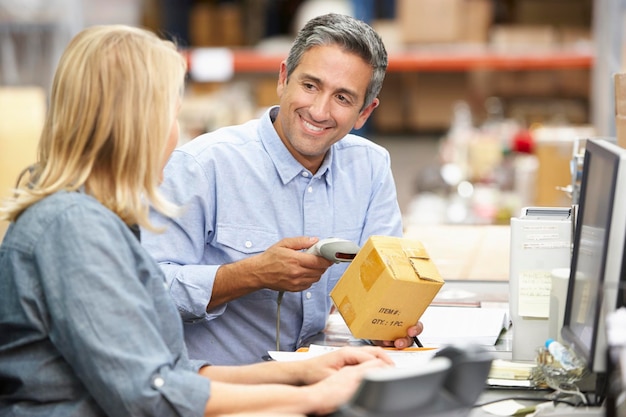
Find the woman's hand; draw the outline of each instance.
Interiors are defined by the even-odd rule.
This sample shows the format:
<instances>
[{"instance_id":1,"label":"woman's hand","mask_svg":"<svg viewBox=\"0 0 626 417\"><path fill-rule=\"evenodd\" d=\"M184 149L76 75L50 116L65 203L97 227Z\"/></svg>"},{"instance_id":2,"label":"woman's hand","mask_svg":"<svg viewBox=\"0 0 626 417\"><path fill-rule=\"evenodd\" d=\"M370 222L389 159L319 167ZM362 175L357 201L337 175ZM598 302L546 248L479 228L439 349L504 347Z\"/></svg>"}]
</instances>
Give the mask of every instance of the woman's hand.
<instances>
[{"instance_id":1,"label":"woman's hand","mask_svg":"<svg viewBox=\"0 0 626 417\"><path fill-rule=\"evenodd\" d=\"M339 349L301 362L302 367L300 371L301 379L301 384L306 385L313 384L331 376L344 368L364 363L371 362L370 366L378 367L389 366L393 366L394 363L387 353L381 347L371 346L364 346L356 347L343 347Z\"/></svg>"},{"instance_id":2,"label":"woman's hand","mask_svg":"<svg viewBox=\"0 0 626 417\"><path fill-rule=\"evenodd\" d=\"M345 366L333 372L326 378L315 384L300 388L310 391L310 395L313 402L316 406L313 412L318 415L325 415L334 412L342 405L348 402L354 395L366 373L372 372L391 365L383 358L376 358L351 366Z\"/></svg>"}]
</instances>

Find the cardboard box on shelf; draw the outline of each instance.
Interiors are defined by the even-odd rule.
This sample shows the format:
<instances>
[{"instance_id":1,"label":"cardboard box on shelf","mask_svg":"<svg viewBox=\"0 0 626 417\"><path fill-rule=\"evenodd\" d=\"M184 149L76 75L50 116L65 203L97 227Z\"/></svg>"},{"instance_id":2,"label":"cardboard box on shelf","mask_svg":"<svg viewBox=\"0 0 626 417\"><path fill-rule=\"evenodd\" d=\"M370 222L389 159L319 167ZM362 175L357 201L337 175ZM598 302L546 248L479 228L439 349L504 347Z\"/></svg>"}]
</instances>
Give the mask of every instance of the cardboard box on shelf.
<instances>
[{"instance_id":1,"label":"cardboard box on shelf","mask_svg":"<svg viewBox=\"0 0 626 417\"><path fill-rule=\"evenodd\" d=\"M384 84L379 95L380 105L376 108L372 114L372 119L374 127L378 133L401 133L406 131L405 119L406 99L404 80L405 74L399 73L388 73L385 78Z\"/></svg>"},{"instance_id":2,"label":"cardboard box on shelf","mask_svg":"<svg viewBox=\"0 0 626 417\"><path fill-rule=\"evenodd\" d=\"M626 116L626 72L614 74L615 103L615 115Z\"/></svg>"},{"instance_id":3,"label":"cardboard box on shelf","mask_svg":"<svg viewBox=\"0 0 626 417\"><path fill-rule=\"evenodd\" d=\"M277 89L278 79L277 74L272 74L268 76L261 76L256 79L254 83L255 97L255 103L258 108L266 108L278 104L279 100Z\"/></svg>"},{"instance_id":4,"label":"cardboard box on shelf","mask_svg":"<svg viewBox=\"0 0 626 417\"><path fill-rule=\"evenodd\" d=\"M462 15L462 27L459 41L465 43L478 43L483 44L488 42L488 38L489 30L492 24L493 18L493 2L490 0L467 0L462 3L463 12Z\"/></svg>"},{"instance_id":5,"label":"cardboard box on shelf","mask_svg":"<svg viewBox=\"0 0 626 417\"><path fill-rule=\"evenodd\" d=\"M573 137L572 141L562 140L564 141L553 140L555 141L546 140L537 142L535 148L535 152L538 158L539 164L537 175L537 183L536 202L538 206L545 207L555 207L564 206L571 203L566 193L559 188L566 187L571 183L570 162L572 158L573 144Z\"/></svg>"},{"instance_id":6,"label":"cardboard box on shelf","mask_svg":"<svg viewBox=\"0 0 626 417\"><path fill-rule=\"evenodd\" d=\"M189 25L190 41L192 46L201 47L212 47L220 46L231 47L242 46L245 41L243 20L240 6L228 3L215 5L210 3L200 2L192 6L192 11L189 18Z\"/></svg>"},{"instance_id":7,"label":"cardboard box on shelf","mask_svg":"<svg viewBox=\"0 0 626 417\"><path fill-rule=\"evenodd\" d=\"M418 321L444 283L437 269L420 241L406 238L383 236L371 236L363 246L331 292L330 296L354 337L375 340L392 340L406 336L407 329Z\"/></svg>"},{"instance_id":8,"label":"cardboard box on shelf","mask_svg":"<svg viewBox=\"0 0 626 417\"><path fill-rule=\"evenodd\" d=\"M406 125L409 130L418 131L439 131L449 129L453 116L454 104L460 100L468 101L469 91L468 74L461 72L454 72L442 73L428 73L410 74L405 81L408 109L406 117Z\"/></svg>"},{"instance_id":9,"label":"cardboard box on shelf","mask_svg":"<svg viewBox=\"0 0 626 417\"><path fill-rule=\"evenodd\" d=\"M560 69L554 71L556 81L559 95L563 97L579 97L586 98L590 97L591 85L591 77L589 69Z\"/></svg>"},{"instance_id":10,"label":"cardboard box on shelf","mask_svg":"<svg viewBox=\"0 0 626 417\"><path fill-rule=\"evenodd\" d=\"M559 34L558 36L560 45L565 48L586 48L584 47L592 48L593 36L590 28L580 27L565 26L558 29Z\"/></svg>"},{"instance_id":11,"label":"cardboard box on shelf","mask_svg":"<svg viewBox=\"0 0 626 417\"><path fill-rule=\"evenodd\" d=\"M565 124L570 124L574 126L589 124L589 112L587 100L580 98L573 98L569 99L565 98L541 97L512 97L505 100L505 111L507 116L516 120L522 121L528 126L538 125L557 126Z\"/></svg>"},{"instance_id":12,"label":"cardboard box on shelf","mask_svg":"<svg viewBox=\"0 0 626 417\"><path fill-rule=\"evenodd\" d=\"M200 3L193 6L189 18L189 33L190 41L192 46L200 47L215 46L216 42L215 26L213 23L216 19L214 8L209 4Z\"/></svg>"},{"instance_id":13,"label":"cardboard box on shelf","mask_svg":"<svg viewBox=\"0 0 626 417\"><path fill-rule=\"evenodd\" d=\"M491 78L492 82L491 86L493 95L506 97L517 96L539 96L546 97L555 96L557 92L558 81L556 72L551 70L535 70L531 71L519 70L513 71L493 71Z\"/></svg>"},{"instance_id":14,"label":"cardboard box on shelf","mask_svg":"<svg viewBox=\"0 0 626 417\"><path fill-rule=\"evenodd\" d=\"M391 54L404 50L404 44L401 38L401 32L396 19L374 19L371 23L372 28L378 33L382 40L388 53Z\"/></svg>"},{"instance_id":15,"label":"cardboard box on shelf","mask_svg":"<svg viewBox=\"0 0 626 417\"><path fill-rule=\"evenodd\" d=\"M593 0L552 0L548 1L542 0L515 0L515 16L517 21L521 23L534 24L550 24L556 26L571 26L590 27L593 8Z\"/></svg>"},{"instance_id":16,"label":"cardboard box on shelf","mask_svg":"<svg viewBox=\"0 0 626 417\"><path fill-rule=\"evenodd\" d=\"M397 5L397 13L402 42L409 44L432 43L485 43L488 38L488 33L492 22L493 6L491 0L398 0Z\"/></svg>"},{"instance_id":17,"label":"cardboard box on shelf","mask_svg":"<svg viewBox=\"0 0 626 417\"><path fill-rule=\"evenodd\" d=\"M531 25L509 24L507 25L495 25L490 30L490 44L496 51L509 52L527 52L549 51L558 46L558 32L552 25Z\"/></svg>"},{"instance_id":18,"label":"cardboard box on shelf","mask_svg":"<svg viewBox=\"0 0 626 417\"><path fill-rule=\"evenodd\" d=\"M455 42L460 38L462 27L462 5L463 0L398 0L397 5L397 13L402 39L405 43Z\"/></svg>"},{"instance_id":19,"label":"cardboard box on shelf","mask_svg":"<svg viewBox=\"0 0 626 417\"><path fill-rule=\"evenodd\" d=\"M571 196L561 189L572 184L571 162L574 154L574 146L577 139L583 139L595 136L595 130L590 126L558 126L556 127L543 127L533 130L533 136L535 144L534 152L537 156L539 164L537 172L537 188L535 205L541 207L566 207L572 205Z\"/></svg>"},{"instance_id":20,"label":"cardboard box on shelf","mask_svg":"<svg viewBox=\"0 0 626 417\"><path fill-rule=\"evenodd\" d=\"M626 148L626 115L616 115L616 121L615 119L616 127L616 134L617 144L622 147Z\"/></svg>"}]
</instances>

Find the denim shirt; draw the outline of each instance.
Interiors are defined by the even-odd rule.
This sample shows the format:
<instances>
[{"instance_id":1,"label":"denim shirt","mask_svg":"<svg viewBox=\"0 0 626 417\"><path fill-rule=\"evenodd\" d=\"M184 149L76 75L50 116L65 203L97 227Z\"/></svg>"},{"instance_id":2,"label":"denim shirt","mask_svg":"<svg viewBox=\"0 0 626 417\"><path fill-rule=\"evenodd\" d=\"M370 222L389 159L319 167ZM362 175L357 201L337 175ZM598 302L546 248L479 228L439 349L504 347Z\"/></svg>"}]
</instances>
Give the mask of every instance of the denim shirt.
<instances>
[{"instance_id":1,"label":"denim shirt","mask_svg":"<svg viewBox=\"0 0 626 417\"><path fill-rule=\"evenodd\" d=\"M180 317L164 285L164 278L158 266L142 247L129 228L114 214L90 196L77 192L59 192L31 206L9 228L0 248L0 415L59 416L201 416L209 397L210 381L196 373L202 363L189 361L184 344Z\"/></svg>"},{"instance_id":2,"label":"denim shirt","mask_svg":"<svg viewBox=\"0 0 626 417\"><path fill-rule=\"evenodd\" d=\"M276 349L277 291L266 289L255 291L210 311L205 310L211 298L215 274L220 265L234 262L259 253L286 237L304 236L345 238L362 246L370 235L402 236L402 223L389 154L383 147L350 133L332 146L320 168L314 174L303 167L289 152L274 129L272 118L279 109L274 107L258 118L242 125L226 127L198 137L174 151L165 170L162 191L172 201L185 207L182 215L169 220L154 213L153 222L166 228L165 234L153 234L142 230L142 243L159 263L165 272L171 293L184 320L185 337L190 357L207 360L217 365L230 365L257 362L269 351ZM280 350L294 350L324 329L331 306L330 292L347 267L346 263L332 265L317 283L302 292L285 292L280 311Z\"/></svg>"}]
</instances>

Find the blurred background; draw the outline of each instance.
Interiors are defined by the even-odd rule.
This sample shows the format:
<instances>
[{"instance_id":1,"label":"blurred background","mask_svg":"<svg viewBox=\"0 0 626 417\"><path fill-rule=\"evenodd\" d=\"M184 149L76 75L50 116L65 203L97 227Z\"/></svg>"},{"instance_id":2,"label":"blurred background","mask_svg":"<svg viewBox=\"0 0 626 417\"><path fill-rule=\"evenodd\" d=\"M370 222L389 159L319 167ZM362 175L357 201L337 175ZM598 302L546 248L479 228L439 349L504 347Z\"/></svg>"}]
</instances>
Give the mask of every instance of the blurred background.
<instances>
[{"instance_id":1,"label":"blurred background","mask_svg":"<svg viewBox=\"0 0 626 417\"><path fill-rule=\"evenodd\" d=\"M70 38L81 28L96 24L121 23L146 27L176 41L190 62L189 80L181 114L181 143L224 125L243 122L258 115L277 101L276 86L279 63L285 58L296 31L311 17L333 11L352 15L370 23L382 36L389 53L389 69L380 97L381 103L364 128L356 132L386 147L391 153L399 200L407 226L414 224L506 224L526 206L570 206L576 179L571 165L580 138L616 136L614 74L622 70L623 28L626 0L195 0L0 0L0 197L10 193L18 172L35 159L35 149L46 106L46 98L55 63Z\"/></svg>"}]
</instances>

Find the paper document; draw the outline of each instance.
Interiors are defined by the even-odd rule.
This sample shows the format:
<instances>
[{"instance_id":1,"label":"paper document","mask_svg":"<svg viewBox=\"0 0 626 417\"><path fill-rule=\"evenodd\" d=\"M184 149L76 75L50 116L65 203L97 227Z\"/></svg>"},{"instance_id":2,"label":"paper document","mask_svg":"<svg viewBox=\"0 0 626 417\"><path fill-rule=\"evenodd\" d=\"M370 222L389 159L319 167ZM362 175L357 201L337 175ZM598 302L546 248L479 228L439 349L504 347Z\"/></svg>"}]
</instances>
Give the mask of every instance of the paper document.
<instances>
[{"instance_id":1,"label":"paper document","mask_svg":"<svg viewBox=\"0 0 626 417\"><path fill-rule=\"evenodd\" d=\"M551 271L539 270L530 270L528 271L523 271L519 273L518 296L518 314L524 317L549 318L550 308L551 276Z\"/></svg>"},{"instance_id":2,"label":"paper document","mask_svg":"<svg viewBox=\"0 0 626 417\"><path fill-rule=\"evenodd\" d=\"M487 382L488 386L511 387L523 387L530 388L536 386L532 379L533 370L536 366L536 363L524 362L520 362L508 361L496 359L492 363Z\"/></svg>"},{"instance_id":3,"label":"paper document","mask_svg":"<svg viewBox=\"0 0 626 417\"><path fill-rule=\"evenodd\" d=\"M499 308L444 307L429 306L420 319L424 326L424 331L418 336L424 346L429 347L456 344L464 344L495 345L502 330L509 328L509 319L508 310Z\"/></svg>"},{"instance_id":4,"label":"paper document","mask_svg":"<svg viewBox=\"0 0 626 417\"><path fill-rule=\"evenodd\" d=\"M527 362L520 362L508 361L496 359L492 363L489 375L489 378L516 380L530 380L533 369L537 366L535 363Z\"/></svg>"},{"instance_id":5,"label":"paper document","mask_svg":"<svg viewBox=\"0 0 626 417\"><path fill-rule=\"evenodd\" d=\"M396 366L401 368L412 367L422 364L432 359L438 350L436 349L412 349L398 350L388 349L386 351L394 362ZM317 356L341 348L334 346L325 346L312 344L307 351L288 352L284 351L268 351L271 358L277 361L289 361L302 360Z\"/></svg>"}]
</instances>

